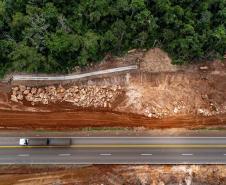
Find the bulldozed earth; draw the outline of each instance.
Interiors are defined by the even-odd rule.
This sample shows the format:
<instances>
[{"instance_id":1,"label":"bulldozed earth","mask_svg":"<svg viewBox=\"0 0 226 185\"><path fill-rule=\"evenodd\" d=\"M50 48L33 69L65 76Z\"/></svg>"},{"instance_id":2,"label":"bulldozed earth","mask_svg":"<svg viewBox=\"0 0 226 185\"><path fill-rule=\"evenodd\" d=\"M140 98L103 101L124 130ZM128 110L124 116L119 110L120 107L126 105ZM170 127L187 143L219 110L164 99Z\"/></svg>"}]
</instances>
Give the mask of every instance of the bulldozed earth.
<instances>
[{"instance_id":1,"label":"bulldozed earth","mask_svg":"<svg viewBox=\"0 0 226 185\"><path fill-rule=\"evenodd\" d=\"M214 165L210 166L206 165L139 165L100 165L79 167L73 166L31 166L2 166L0 169L0 185L35 185L39 184L46 185L51 185L55 184L60 185L123 185L177 185L179 184L184 185L224 185L226 181L226 165ZM6 169L8 173L5 172Z\"/></svg>"},{"instance_id":2,"label":"bulldozed earth","mask_svg":"<svg viewBox=\"0 0 226 185\"><path fill-rule=\"evenodd\" d=\"M0 126L3 128L12 128L23 129L28 128L37 129L41 128L56 129L61 129L96 126L97 127L119 127L144 127L152 129L159 128L183 128L218 127L224 127L226 122L226 65L224 61L208 61L197 64L189 64L181 66L172 65L170 57L160 49L156 48L148 51L135 50L122 57L106 57L102 62L91 67L86 68L84 71L90 71L134 64L139 66L138 70L129 71L125 73L116 73L69 82L52 82L14 81L11 83L0 83Z\"/></svg>"}]
</instances>

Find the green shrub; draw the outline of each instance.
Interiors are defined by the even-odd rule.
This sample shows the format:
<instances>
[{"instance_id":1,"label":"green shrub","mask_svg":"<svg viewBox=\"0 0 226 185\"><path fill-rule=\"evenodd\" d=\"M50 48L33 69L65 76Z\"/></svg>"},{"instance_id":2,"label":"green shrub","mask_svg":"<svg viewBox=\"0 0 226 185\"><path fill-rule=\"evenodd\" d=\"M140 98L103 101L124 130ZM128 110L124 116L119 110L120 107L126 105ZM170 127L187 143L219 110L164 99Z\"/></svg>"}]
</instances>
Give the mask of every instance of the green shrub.
<instances>
[{"instance_id":1,"label":"green shrub","mask_svg":"<svg viewBox=\"0 0 226 185\"><path fill-rule=\"evenodd\" d=\"M226 50L226 0L220 0L197 1L191 0L84 0L80 1L68 0L0 0L0 76L9 71L44 72L71 72L75 66L83 66L90 62L94 62L99 60L107 53L119 54L131 48L150 48L157 45L168 52L172 56L174 64L182 64L185 62L216 58L222 56Z\"/></svg>"}]
</instances>

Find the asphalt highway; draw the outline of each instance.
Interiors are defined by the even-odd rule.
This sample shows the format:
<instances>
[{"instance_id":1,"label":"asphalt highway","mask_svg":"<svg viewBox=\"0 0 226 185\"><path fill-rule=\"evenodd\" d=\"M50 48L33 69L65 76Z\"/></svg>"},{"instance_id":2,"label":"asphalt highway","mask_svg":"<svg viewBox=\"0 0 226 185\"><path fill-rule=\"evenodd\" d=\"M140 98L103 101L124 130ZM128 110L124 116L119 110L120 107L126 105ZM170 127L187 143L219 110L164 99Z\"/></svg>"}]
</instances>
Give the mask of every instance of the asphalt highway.
<instances>
[{"instance_id":1,"label":"asphalt highway","mask_svg":"<svg viewBox=\"0 0 226 185\"><path fill-rule=\"evenodd\" d=\"M27 146L29 147L19 146L19 137L0 137L0 164L226 164L226 137L116 137L77 137L71 138L72 142L71 146Z\"/></svg>"}]
</instances>

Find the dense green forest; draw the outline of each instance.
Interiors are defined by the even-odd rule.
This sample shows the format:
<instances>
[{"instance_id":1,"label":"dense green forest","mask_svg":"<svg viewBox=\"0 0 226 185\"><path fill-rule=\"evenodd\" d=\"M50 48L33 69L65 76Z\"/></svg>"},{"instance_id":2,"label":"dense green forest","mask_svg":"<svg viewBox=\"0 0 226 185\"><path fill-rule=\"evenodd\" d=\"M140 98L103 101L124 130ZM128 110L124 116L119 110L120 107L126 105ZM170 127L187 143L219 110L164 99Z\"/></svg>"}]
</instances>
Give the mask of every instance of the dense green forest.
<instances>
[{"instance_id":1,"label":"dense green forest","mask_svg":"<svg viewBox=\"0 0 226 185\"><path fill-rule=\"evenodd\" d=\"M15 71L38 72L71 72L75 66L83 66L90 62L94 62L100 60L106 53L119 54L132 48L147 48L158 47L162 48L170 54L174 62L180 64L190 61L197 61L219 57L223 55L226 50L226 0L0 0L0 75L2 76L7 72Z\"/></svg>"}]
</instances>

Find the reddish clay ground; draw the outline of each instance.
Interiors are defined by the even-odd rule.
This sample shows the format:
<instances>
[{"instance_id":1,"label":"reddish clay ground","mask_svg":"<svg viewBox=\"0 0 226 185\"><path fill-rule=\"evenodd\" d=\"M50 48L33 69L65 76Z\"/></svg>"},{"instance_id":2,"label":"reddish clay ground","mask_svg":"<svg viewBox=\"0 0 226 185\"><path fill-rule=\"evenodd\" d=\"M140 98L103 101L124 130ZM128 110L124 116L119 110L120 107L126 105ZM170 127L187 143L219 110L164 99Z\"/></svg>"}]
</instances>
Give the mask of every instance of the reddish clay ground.
<instances>
[{"instance_id":1,"label":"reddish clay ground","mask_svg":"<svg viewBox=\"0 0 226 185\"><path fill-rule=\"evenodd\" d=\"M205 185L209 184L214 185L225 185L226 179L225 175L226 169L226 165L210 165L212 166L204 165L97 165L84 167L68 166L49 166L43 165L39 166L35 165L31 166L17 166L14 165L10 166L0 166L0 185L55 185L102 185L151 185L188 184Z\"/></svg>"},{"instance_id":2,"label":"reddish clay ground","mask_svg":"<svg viewBox=\"0 0 226 185\"><path fill-rule=\"evenodd\" d=\"M8 84L4 84L0 82L0 127L4 128L37 129L43 128L48 129L67 129L87 127L144 127L153 129L160 128L189 128L212 127L226 127L226 63L217 61L213 62L205 62L198 65L172 66L170 59L166 53L158 49L153 49L144 53L136 53L117 59L123 63L131 63L140 62L140 70L129 74L116 74L89 80L94 85L108 85L117 84L122 86L125 92L125 96L117 101L111 109L88 109L94 111L83 111L85 107L76 107L72 104L62 102L58 102L54 104L32 106L26 102L14 103L10 99L12 85ZM101 69L108 63L103 63L103 66L98 66L93 69ZM109 59L111 64L117 64ZM83 85L89 84L84 81ZM67 86L73 85L69 83Z\"/></svg>"},{"instance_id":3,"label":"reddish clay ground","mask_svg":"<svg viewBox=\"0 0 226 185\"><path fill-rule=\"evenodd\" d=\"M144 127L153 129L166 128L189 128L216 127L224 127L226 124L226 115L222 115L209 117L178 117L174 118L172 117L165 119L152 119L142 116L131 114L112 113L106 112L90 112L86 111L76 112L60 112L42 113L20 112L0 111L0 127L6 128L10 128L31 129L31 128L36 129L42 128L51 129L67 129L87 127L140 127Z\"/></svg>"}]
</instances>

